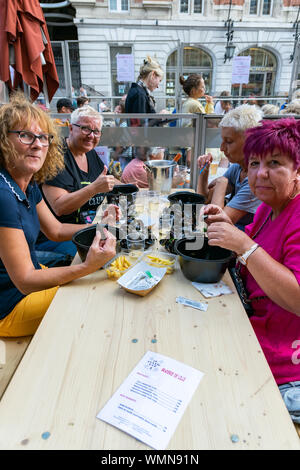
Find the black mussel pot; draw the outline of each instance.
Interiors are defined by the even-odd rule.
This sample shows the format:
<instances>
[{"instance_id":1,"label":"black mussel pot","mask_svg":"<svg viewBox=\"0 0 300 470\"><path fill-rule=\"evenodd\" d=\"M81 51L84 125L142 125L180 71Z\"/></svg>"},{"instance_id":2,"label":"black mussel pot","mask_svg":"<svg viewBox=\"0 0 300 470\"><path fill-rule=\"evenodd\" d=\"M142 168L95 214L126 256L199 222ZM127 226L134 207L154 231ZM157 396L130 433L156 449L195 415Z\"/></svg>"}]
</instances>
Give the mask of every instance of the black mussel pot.
<instances>
[{"instance_id":1,"label":"black mussel pot","mask_svg":"<svg viewBox=\"0 0 300 470\"><path fill-rule=\"evenodd\" d=\"M168 200L169 200L171 205L174 204L178 203L185 204L204 204L206 199L203 195L186 191L178 191L168 196Z\"/></svg>"},{"instance_id":2,"label":"black mussel pot","mask_svg":"<svg viewBox=\"0 0 300 470\"><path fill-rule=\"evenodd\" d=\"M85 261L88 251L94 239L96 232L96 225L92 225L79 231L74 234L72 240L75 245L76 245L78 253L83 263ZM101 225L102 229L104 227L108 230L119 240L121 235L118 228L114 227L111 227L107 225Z\"/></svg>"},{"instance_id":3,"label":"black mussel pot","mask_svg":"<svg viewBox=\"0 0 300 470\"><path fill-rule=\"evenodd\" d=\"M184 238L176 241L174 246L175 252L179 255L179 259L182 272L186 278L194 282L211 283L219 282L221 279L234 256L232 252L223 248L215 246L209 246L208 243L207 238L204 238L203 248L199 249L193 249L193 247L188 247L192 249L187 249L188 245L193 241Z\"/></svg>"},{"instance_id":4,"label":"black mussel pot","mask_svg":"<svg viewBox=\"0 0 300 470\"><path fill-rule=\"evenodd\" d=\"M125 184L123 185L115 185L113 189L108 193L106 194L107 202L110 204L119 204L120 198L122 197L126 197L128 206L134 204L136 196L136 194L139 190L139 189L136 185L130 184Z\"/></svg>"},{"instance_id":5,"label":"black mussel pot","mask_svg":"<svg viewBox=\"0 0 300 470\"><path fill-rule=\"evenodd\" d=\"M184 226L184 223L192 226L192 230L195 230L197 223L197 216L200 212L200 208L199 206L205 204L205 197L202 195L193 193L186 191L182 191L174 193L168 196L170 203L170 212L174 211L175 223L179 214L181 215L182 221L182 226ZM191 223L189 220L190 216L192 218Z\"/></svg>"}]
</instances>

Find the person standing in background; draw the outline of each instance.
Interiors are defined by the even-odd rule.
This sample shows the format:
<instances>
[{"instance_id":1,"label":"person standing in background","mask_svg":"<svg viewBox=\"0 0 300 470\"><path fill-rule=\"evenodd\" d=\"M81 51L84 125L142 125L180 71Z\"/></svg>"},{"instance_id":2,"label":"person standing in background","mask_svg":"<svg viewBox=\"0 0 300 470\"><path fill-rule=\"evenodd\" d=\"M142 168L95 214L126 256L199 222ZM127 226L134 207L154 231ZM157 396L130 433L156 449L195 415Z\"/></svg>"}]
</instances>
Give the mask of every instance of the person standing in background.
<instances>
[{"instance_id":1,"label":"person standing in background","mask_svg":"<svg viewBox=\"0 0 300 470\"><path fill-rule=\"evenodd\" d=\"M225 114L232 109L232 102L230 98L230 93L227 91L222 91L220 95L223 99L222 98L215 104L214 111L215 114Z\"/></svg>"},{"instance_id":2,"label":"person standing in background","mask_svg":"<svg viewBox=\"0 0 300 470\"><path fill-rule=\"evenodd\" d=\"M76 99L77 103L77 108L81 108L82 106L90 104L89 103L89 98L87 97L81 96Z\"/></svg>"},{"instance_id":3,"label":"person standing in background","mask_svg":"<svg viewBox=\"0 0 300 470\"><path fill-rule=\"evenodd\" d=\"M182 85L184 92L188 95L188 99L183 103L182 109L182 113L194 113L209 114L213 114L214 112L213 98L209 95L205 95L205 84L202 75L198 74L190 74L186 80L183 76L178 77L181 85ZM188 166L190 166L191 158L191 146L186 149L186 162ZM182 123L182 127L192 127L193 119L183 119ZM205 96L206 102L205 107L197 100Z\"/></svg>"},{"instance_id":4,"label":"person standing in background","mask_svg":"<svg viewBox=\"0 0 300 470\"><path fill-rule=\"evenodd\" d=\"M74 109L73 104L71 100L67 98L63 98L58 100L56 105L57 109L57 113L62 114L70 114L72 113ZM68 117L59 117L61 118L56 118L54 119L54 123L59 126L67 126L69 125L69 121Z\"/></svg>"},{"instance_id":5,"label":"person standing in background","mask_svg":"<svg viewBox=\"0 0 300 470\"><path fill-rule=\"evenodd\" d=\"M146 113L152 114L156 113L155 106L155 100L151 93L159 87L159 85L163 78L163 71L157 61L148 56L144 61L142 67L141 65L137 82L132 84L125 101L125 113ZM131 119L130 122L132 127L138 127L144 125L144 120L136 119Z\"/></svg>"}]
</instances>

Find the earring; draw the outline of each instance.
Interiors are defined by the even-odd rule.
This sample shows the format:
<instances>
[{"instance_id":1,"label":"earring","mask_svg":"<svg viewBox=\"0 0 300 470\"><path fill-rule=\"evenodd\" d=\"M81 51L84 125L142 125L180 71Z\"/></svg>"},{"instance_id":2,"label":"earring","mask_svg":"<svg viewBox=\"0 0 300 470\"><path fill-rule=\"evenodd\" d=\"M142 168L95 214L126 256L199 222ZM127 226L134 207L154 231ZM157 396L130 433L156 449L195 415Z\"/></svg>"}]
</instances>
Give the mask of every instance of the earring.
<instances>
[{"instance_id":1,"label":"earring","mask_svg":"<svg viewBox=\"0 0 300 470\"><path fill-rule=\"evenodd\" d=\"M294 182L294 189L291 196L289 196L290 201L291 200L295 198L299 193L300 191L298 187L297 188L298 184L297 179L295 179Z\"/></svg>"}]
</instances>

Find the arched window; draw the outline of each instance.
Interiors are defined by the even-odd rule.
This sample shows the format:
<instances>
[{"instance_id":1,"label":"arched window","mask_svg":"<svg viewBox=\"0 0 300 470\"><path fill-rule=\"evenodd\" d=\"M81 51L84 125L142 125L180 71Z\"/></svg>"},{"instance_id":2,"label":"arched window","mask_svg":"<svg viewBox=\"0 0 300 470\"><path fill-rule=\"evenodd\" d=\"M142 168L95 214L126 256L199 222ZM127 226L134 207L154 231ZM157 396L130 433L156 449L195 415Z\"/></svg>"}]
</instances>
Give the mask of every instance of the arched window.
<instances>
[{"instance_id":1,"label":"arched window","mask_svg":"<svg viewBox=\"0 0 300 470\"><path fill-rule=\"evenodd\" d=\"M206 92L209 93L211 89L212 77L212 60L208 53L206 53L203 49L190 46L185 46L183 52L183 68L182 72L185 77L193 73L202 74L206 85ZM179 69L178 52L176 49L168 58L166 66L166 95L175 96L176 90L176 82L179 87Z\"/></svg>"},{"instance_id":2,"label":"arched window","mask_svg":"<svg viewBox=\"0 0 300 470\"><path fill-rule=\"evenodd\" d=\"M277 65L276 57L270 52L262 48L252 47L240 53L239 56L251 56L250 72L248 84L232 84L232 95L237 96L247 96L251 95L260 96L272 96L274 93L274 88Z\"/></svg>"}]
</instances>

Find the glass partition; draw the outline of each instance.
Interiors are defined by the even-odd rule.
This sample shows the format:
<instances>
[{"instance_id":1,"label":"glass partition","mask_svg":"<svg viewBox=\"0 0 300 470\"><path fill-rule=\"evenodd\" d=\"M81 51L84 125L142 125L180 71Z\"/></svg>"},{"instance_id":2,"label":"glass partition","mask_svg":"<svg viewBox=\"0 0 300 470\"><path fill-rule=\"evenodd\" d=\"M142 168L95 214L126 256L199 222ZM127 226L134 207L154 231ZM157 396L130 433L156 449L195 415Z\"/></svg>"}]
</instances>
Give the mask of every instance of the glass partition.
<instances>
[{"instance_id":1,"label":"glass partition","mask_svg":"<svg viewBox=\"0 0 300 470\"><path fill-rule=\"evenodd\" d=\"M221 130L218 126L223 116L192 114L168 114L151 116L151 123L149 127L149 114L127 114L103 113L103 126L101 138L95 150L103 161L117 178L121 179L123 171L130 162L136 157L138 149L143 148L147 154L147 159L158 159L171 160L178 156L178 172L182 166L186 177L184 182L180 181L176 187L181 188L192 188L196 190L198 174L197 161L198 156L210 152L213 157L213 164L211 168L210 181L219 176L223 175L229 163L224 154L220 151L221 139ZM143 119L147 125L142 127L131 127L131 119ZM60 127L62 137L67 137L69 132L68 126ZM182 121L191 119L192 127L182 127ZM265 119L281 119L289 115L278 115L276 116L266 116ZM190 149L190 161L186 158ZM59 117L59 114L53 114L52 117ZM299 120L300 116L293 116Z\"/></svg>"},{"instance_id":2,"label":"glass partition","mask_svg":"<svg viewBox=\"0 0 300 470\"><path fill-rule=\"evenodd\" d=\"M150 120L148 114L130 114L102 113L103 121L102 135L98 144L95 149L102 161L118 179L122 179L122 174L127 165L135 158L142 147L146 160L172 160L178 158L176 174L181 171L185 178L178 177L176 187L183 188L190 188L193 177L193 170L190 163L199 152L199 115L187 114L175 114L152 115ZM60 128L62 137L68 137L69 129L66 125ZM144 124L136 127L131 124L136 124L137 118ZM187 127L181 126L183 122L190 121L191 125ZM60 117L60 114L52 114L54 118Z\"/></svg>"}]
</instances>

